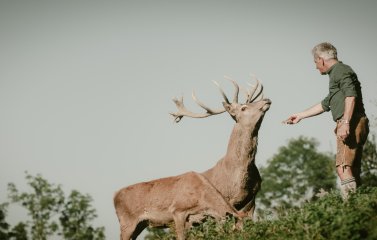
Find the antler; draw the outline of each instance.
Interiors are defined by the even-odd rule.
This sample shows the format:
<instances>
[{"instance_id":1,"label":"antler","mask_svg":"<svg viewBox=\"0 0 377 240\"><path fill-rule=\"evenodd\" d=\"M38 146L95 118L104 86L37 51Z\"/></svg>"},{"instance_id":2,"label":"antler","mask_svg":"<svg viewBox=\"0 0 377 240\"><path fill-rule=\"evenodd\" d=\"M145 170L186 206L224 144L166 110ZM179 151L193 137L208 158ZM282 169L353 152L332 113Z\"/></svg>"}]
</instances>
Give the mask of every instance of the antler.
<instances>
[{"instance_id":1,"label":"antler","mask_svg":"<svg viewBox=\"0 0 377 240\"><path fill-rule=\"evenodd\" d=\"M191 117L194 118L204 118L209 116L214 115L220 114L226 111L224 108L218 110L214 110L208 107L197 98L194 91L192 93L192 97L195 102L201 107L207 111L204 113L195 113L188 110L184 105L182 96L180 99L174 98L173 100L177 107L178 111L178 112L173 113L169 113L176 118L173 120L177 123L185 116ZM230 104L228 99L226 95L220 86L216 81L213 81L220 91L224 99L224 101ZM237 86L238 90L238 85L234 82L235 86ZM238 98L238 93L237 96Z\"/></svg>"},{"instance_id":2,"label":"antler","mask_svg":"<svg viewBox=\"0 0 377 240\"><path fill-rule=\"evenodd\" d=\"M187 109L184 105L182 96L180 99L176 98L172 98L177 107L178 111L174 113L169 113L174 117L174 121L177 123L185 116L195 118L203 118L208 117L214 115L220 114L226 111L224 108L220 109L214 110L208 107L198 99L193 90L192 95L193 100L202 108L207 111L203 113L195 113ZM236 81L229 77L224 75L224 78L232 82L235 89L233 98L232 103L230 103L226 95L220 85L215 81L213 81L218 88L224 100L227 104L238 104L239 87ZM254 101L259 97L263 90L263 86L261 86L258 93L254 97L254 94L260 84L258 78L256 84L251 90L247 90L247 96L246 103L250 103Z\"/></svg>"},{"instance_id":3,"label":"antler","mask_svg":"<svg viewBox=\"0 0 377 240\"><path fill-rule=\"evenodd\" d=\"M193 91L192 96L192 97L196 103L204 109L207 111L204 113L195 113L188 110L187 109L184 105L182 96L180 99L174 98L173 99L173 100L177 107L178 111L178 112L173 113L169 113L176 118L173 120L177 123L185 116L191 117L194 118L204 118L213 115L220 114L226 111L225 109L215 110L213 110L206 106L196 98L196 97Z\"/></svg>"}]
</instances>

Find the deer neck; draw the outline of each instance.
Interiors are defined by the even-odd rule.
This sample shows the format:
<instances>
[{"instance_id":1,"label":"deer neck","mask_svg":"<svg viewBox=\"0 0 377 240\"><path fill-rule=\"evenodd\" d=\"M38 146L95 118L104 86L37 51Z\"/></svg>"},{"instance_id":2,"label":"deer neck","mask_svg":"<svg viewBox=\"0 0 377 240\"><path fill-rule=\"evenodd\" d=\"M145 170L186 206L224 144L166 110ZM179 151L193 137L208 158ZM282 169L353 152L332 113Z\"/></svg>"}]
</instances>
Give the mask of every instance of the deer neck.
<instances>
[{"instance_id":1,"label":"deer neck","mask_svg":"<svg viewBox=\"0 0 377 240\"><path fill-rule=\"evenodd\" d=\"M257 137L258 129L256 126L249 129L241 126L237 122L232 131L225 156L213 167L204 172L203 175L212 182L217 189L228 197L239 193L233 193L233 191L238 191L237 188L245 188L238 185L243 186L247 184L247 180L249 176L249 169L253 169L252 166L255 161L255 156L257 149ZM224 178L228 180L224 182Z\"/></svg>"},{"instance_id":2,"label":"deer neck","mask_svg":"<svg viewBox=\"0 0 377 240\"><path fill-rule=\"evenodd\" d=\"M240 124L235 124L232 132L230 138L228 145L227 152L223 159L223 161L227 167L241 168L246 167L252 162L254 162L257 148L257 131L255 131L255 128L249 128L245 127Z\"/></svg>"},{"instance_id":3,"label":"deer neck","mask_svg":"<svg viewBox=\"0 0 377 240\"><path fill-rule=\"evenodd\" d=\"M254 189L255 185L252 180L251 172L255 167L255 156L257 149L257 139L258 127L253 127L249 129L242 126L237 122L232 131L225 156L213 167L204 172L203 174L223 195L231 204L242 203L250 195L250 189Z\"/></svg>"}]
</instances>

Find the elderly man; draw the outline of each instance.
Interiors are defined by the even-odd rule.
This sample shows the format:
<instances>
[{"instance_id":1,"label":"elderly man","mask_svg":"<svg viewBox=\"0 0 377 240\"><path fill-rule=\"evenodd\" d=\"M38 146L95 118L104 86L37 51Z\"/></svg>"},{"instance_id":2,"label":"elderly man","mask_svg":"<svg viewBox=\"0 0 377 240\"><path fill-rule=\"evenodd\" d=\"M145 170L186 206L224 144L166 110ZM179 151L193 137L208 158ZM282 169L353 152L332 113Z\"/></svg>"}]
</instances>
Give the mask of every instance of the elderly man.
<instances>
[{"instance_id":1,"label":"elderly man","mask_svg":"<svg viewBox=\"0 0 377 240\"><path fill-rule=\"evenodd\" d=\"M304 111L297 113L291 115L284 123L289 124L295 124L306 118L320 114L326 111L331 111L333 119L336 123L335 133L337 138L336 170L341 182L341 192L344 199L347 199L350 191L354 191L361 182L360 178L362 150L369 132L369 124L368 119L365 114L360 83L354 71L348 66L337 60L337 50L332 44L325 42L319 44L313 48L312 53L316 67L322 75L328 74L330 79L329 84L329 93L321 102Z\"/></svg>"}]
</instances>

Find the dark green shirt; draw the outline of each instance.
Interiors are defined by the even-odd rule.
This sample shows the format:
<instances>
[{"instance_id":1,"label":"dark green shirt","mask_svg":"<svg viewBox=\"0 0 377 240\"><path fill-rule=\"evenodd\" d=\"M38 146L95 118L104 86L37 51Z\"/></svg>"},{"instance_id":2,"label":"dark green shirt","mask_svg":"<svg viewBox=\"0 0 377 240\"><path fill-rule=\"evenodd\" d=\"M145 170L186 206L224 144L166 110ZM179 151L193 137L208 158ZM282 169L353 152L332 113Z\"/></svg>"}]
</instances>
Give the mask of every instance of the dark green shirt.
<instances>
[{"instance_id":1,"label":"dark green shirt","mask_svg":"<svg viewBox=\"0 0 377 240\"><path fill-rule=\"evenodd\" d=\"M365 114L365 112L362 100L361 87L356 74L349 66L342 63L343 62L338 62L331 67L327 72L330 78L329 83L329 93L321 102L322 106L325 111L331 111L334 122L342 117L344 113L345 103L345 98L353 96L356 99L354 113L357 112L361 114Z\"/></svg>"}]
</instances>

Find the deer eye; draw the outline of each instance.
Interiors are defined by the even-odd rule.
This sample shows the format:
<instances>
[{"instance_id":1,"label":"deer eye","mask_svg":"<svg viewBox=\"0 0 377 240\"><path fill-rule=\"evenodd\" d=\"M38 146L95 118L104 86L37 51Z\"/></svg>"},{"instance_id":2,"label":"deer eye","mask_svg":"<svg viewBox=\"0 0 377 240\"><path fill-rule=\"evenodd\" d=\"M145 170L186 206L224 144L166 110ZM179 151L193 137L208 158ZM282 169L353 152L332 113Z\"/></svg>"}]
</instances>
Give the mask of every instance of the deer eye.
<instances>
[{"instance_id":1,"label":"deer eye","mask_svg":"<svg viewBox=\"0 0 377 240\"><path fill-rule=\"evenodd\" d=\"M246 104L245 106L244 104L241 108L241 111L245 111L247 108Z\"/></svg>"}]
</instances>

